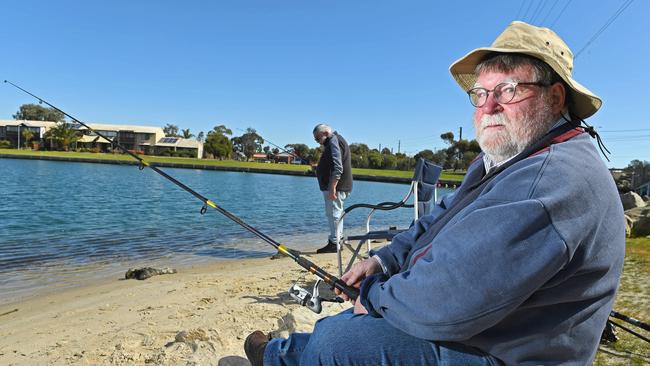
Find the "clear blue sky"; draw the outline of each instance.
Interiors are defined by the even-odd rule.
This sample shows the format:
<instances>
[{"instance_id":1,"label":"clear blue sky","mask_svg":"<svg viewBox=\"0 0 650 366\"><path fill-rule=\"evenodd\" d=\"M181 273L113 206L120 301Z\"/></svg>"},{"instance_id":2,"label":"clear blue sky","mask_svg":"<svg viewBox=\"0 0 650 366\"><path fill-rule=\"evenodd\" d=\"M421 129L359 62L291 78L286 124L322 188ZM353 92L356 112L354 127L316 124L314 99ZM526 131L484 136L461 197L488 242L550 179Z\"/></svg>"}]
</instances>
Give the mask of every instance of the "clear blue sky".
<instances>
[{"instance_id":1,"label":"clear blue sky","mask_svg":"<svg viewBox=\"0 0 650 366\"><path fill-rule=\"evenodd\" d=\"M223 123L239 135L239 128L253 127L264 137L279 145L299 142L314 146L310 131L317 122L329 123L350 141L391 148L412 154L420 150L444 147L438 135L463 128L463 137L473 137L470 103L447 71L451 63L475 47L486 46L514 19L551 26L577 53L619 8L625 0L596 2L585 0L554 0L437 2L428 0L408 1L293 0L221 1L20 1L4 2L2 8L0 79L7 79L43 97L82 121L162 126L169 122L197 133ZM624 167L632 159L650 160L650 124L647 119L650 51L649 1L636 0L575 60L574 78L602 97L605 106L587 121L601 129L604 141L613 153L609 167ZM5 83L0 86L0 119L10 119L21 104L36 102Z\"/></svg>"}]
</instances>

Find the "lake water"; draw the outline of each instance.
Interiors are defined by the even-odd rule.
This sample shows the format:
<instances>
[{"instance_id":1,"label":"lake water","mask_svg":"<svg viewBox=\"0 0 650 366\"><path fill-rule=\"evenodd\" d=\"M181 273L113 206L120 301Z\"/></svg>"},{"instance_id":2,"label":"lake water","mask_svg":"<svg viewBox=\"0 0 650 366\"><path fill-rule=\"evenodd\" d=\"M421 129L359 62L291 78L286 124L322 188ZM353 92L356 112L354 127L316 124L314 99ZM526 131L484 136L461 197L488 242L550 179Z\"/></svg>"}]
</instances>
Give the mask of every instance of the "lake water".
<instances>
[{"instance_id":1,"label":"lake water","mask_svg":"<svg viewBox=\"0 0 650 366\"><path fill-rule=\"evenodd\" d=\"M40 290L74 286L101 277L122 275L129 268L139 266L163 266L176 267L209 262L226 258L259 257L274 253L275 249L212 209L201 215L201 202L149 169L140 171L134 166L10 159L0 159L0 303L11 302ZM165 168L163 170L256 228L291 248L313 250L325 244L327 232L322 196L315 178L278 175ZM408 185L355 181L353 193L346 202L346 206L361 202L399 201L407 191ZM386 228L390 225L406 226L412 217L412 209L400 209L389 212L377 212L373 217L374 228ZM346 233L361 233L364 227L367 210L359 209L346 217ZM438 197L450 191L442 189Z\"/></svg>"}]
</instances>

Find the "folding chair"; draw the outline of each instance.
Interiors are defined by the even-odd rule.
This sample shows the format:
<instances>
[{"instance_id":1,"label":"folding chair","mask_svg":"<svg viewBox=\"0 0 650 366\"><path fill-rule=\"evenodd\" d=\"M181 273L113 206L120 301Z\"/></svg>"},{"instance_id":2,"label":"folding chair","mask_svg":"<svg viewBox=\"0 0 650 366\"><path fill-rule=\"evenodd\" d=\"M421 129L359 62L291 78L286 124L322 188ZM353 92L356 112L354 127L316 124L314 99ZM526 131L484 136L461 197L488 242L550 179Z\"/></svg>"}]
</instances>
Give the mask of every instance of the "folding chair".
<instances>
[{"instance_id":1,"label":"folding chair","mask_svg":"<svg viewBox=\"0 0 650 366\"><path fill-rule=\"evenodd\" d=\"M359 257L359 252L362 246L366 244L368 253L372 250L371 243L374 240L392 240L394 236L407 229L388 228L388 230L370 231L370 221L374 212L378 210L387 211L403 207L406 208L414 208L413 212L414 218L411 225L420 217L430 212L433 198L433 203L437 202L437 194L436 185L443 168L420 157L417 162L408 192L404 198L398 202L384 202L377 204L370 204L362 203L353 205L345 209L341 217L337 223L337 232L340 232L344 217L350 212L359 208L366 208L371 210L366 220L366 233L362 235L343 236L343 240L337 237L337 253L338 257L339 277L350 269L356 258ZM342 254L343 242L358 241L356 248L352 248L349 244L345 245L353 254L344 272L342 260ZM418 204L406 204L411 196L413 196L413 202Z\"/></svg>"}]
</instances>

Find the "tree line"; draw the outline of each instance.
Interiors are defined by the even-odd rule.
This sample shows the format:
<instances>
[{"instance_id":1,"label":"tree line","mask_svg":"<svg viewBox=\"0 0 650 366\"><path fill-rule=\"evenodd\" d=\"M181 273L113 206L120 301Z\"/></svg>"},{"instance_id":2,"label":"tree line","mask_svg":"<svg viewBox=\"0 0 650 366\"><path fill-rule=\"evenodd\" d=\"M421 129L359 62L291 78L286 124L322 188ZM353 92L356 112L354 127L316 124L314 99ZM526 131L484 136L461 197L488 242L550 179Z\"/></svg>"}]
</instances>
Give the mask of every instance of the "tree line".
<instances>
[{"instance_id":1,"label":"tree line","mask_svg":"<svg viewBox=\"0 0 650 366\"><path fill-rule=\"evenodd\" d=\"M375 149L363 143L350 143L351 162L354 168L386 169L401 170L413 170L418 158L423 158L433 161L446 169L465 170L481 151L476 140L455 139L453 132L447 132L439 135L448 147L434 151L427 149L420 151L413 156L409 156L404 153L393 153L389 148ZM205 135L202 131L197 134L197 140L204 143L204 153L206 158L225 159L244 157L249 160L257 153L265 153L270 161L280 152L280 148L276 147L264 146L265 141L252 126L247 128L242 135L232 137L232 130L223 125L217 125ZM322 151L320 147L312 148L302 143L292 143L284 146L283 150L299 158L305 164L316 164L320 158ZM177 125L168 124L162 129L168 137L176 137L191 138L195 136L188 129L179 129Z\"/></svg>"},{"instance_id":2,"label":"tree line","mask_svg":"<svg viewBox=\"0 0 650 366\"><path fill-rule=\"evenodd\" d=\"M433 161L446 169L465 170L469 164L480 152L480 148L476 140L455 139L453 132L447 132L439 136L446 145L443 149L433 150L427 149L420 151L413 156L409 156L403 153L394 153L388 148L379 149L371 148L365 143L351 143L350 147L352 166L356 168L412 170L417 159L421 157ZM281 148L268 146L254 128L248 127L240 136L234 136L232 130L223 124L215 126L205 134L202 130L195 135L188 129L181 129L175 124L168 123L163 128L166 137L194 138L203 144L205 158L220 159L240 159L251 160L255 153L265 153L270 161L280 152ZM52 108L47 108L37 104L27 104L20 106L18 111L13 117L17 120L57 121L56 126L47 131L45 138L49 140L53 148L61 150L68 150L72 144L80 138L77 133L65 119L64 114ZM302 143L292 143L284 146L283 150L299 158L305 164L314 164L318 162L322 151L320 147L312 148ZM24 129L23 139L27 143L34 137L30 135L29 129Z\"/></svg>"}]
</instances>

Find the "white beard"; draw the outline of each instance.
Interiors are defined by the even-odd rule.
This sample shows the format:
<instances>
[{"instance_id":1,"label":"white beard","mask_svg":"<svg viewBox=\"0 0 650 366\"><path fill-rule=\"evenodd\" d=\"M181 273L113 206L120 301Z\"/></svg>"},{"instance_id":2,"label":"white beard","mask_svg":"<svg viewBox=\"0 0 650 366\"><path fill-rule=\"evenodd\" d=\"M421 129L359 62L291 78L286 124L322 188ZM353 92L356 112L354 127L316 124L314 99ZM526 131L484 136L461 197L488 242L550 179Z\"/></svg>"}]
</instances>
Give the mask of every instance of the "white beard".
<instances>
[{"instance_id":1,"label":"white beard","mask_svg":"<svg viewBox=\"0 0 650 366\"><path fill-rule=\"evenodd\" d=\"M477 140L483 152L487 155L489 159L495 162L502 162L518 154L533 143L540 139L553 125L555 121L549 99L541 95L539 99L534 105L540 107L534 107L522 113L514 122L503 113L491 115L483 115L479 123L474 121L477 133ZM484 127L491 125L502 125L505 127L497 131L484 132Z\"/></svg>"}]
</instances>

